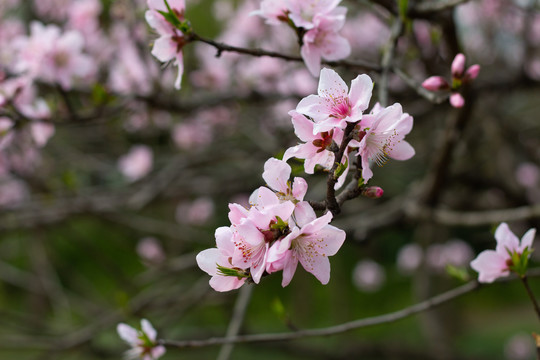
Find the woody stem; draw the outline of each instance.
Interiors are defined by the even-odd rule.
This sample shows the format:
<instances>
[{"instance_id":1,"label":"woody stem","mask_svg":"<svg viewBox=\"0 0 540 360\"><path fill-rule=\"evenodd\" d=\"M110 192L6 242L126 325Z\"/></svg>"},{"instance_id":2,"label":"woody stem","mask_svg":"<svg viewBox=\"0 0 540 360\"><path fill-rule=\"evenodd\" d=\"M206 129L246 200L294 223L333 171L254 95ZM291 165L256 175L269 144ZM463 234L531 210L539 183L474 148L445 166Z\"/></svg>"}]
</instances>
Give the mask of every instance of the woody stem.
<instances>
[{"instance_id":1,"label":"woody stem","mask_svg":"<svg viewBox=\"0 0 540 360\"><path fill-rule=\"evenodd\" d=\"M538 303L530 287L528 281L528 277L524 276L520 278L526 290L528 295L532 302L536 313L539 320L540 320L540 308Z\"/></svg>"}]
</instances>

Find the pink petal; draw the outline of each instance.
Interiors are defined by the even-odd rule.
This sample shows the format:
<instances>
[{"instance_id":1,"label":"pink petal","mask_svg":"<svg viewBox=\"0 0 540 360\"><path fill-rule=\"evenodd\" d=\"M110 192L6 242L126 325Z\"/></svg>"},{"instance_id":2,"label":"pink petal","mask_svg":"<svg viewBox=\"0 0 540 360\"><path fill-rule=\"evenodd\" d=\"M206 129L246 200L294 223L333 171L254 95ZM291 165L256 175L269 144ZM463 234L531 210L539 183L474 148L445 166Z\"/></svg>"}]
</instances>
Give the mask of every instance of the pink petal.
<instances>
[{"instance_id":1,"label":"pink petal","mask_svg":"<svg viewBox=\"0 0 540 360\"><path fill-rule=\"evenodd\" d=\"M333 33L326 35L321 50L322 57L329 61L334 61L343 59L348 57L351 52L351 48L348 40L336 33Z\"/></svg>"},{"instance_id":2,"label":"pink petal","mask_svg":"<svg viewBox=\"0 0 540 360\"><path fill-rule=\"evenodd\" d=\"M310 43L304 42L301 48L301 56L309 71L312 75L316 77L319 73L321 64L321 57L320 50L316 47Z\"/></svg>"},{"instance_id":3,"label":"pink petal","mask_svg":"<svg viewBox=\"0 0 540 360\"><path fill-rule=\"evenodd\" d=\"M296 270L298 264L298 260L296 257L292 256L292 252L288 250L287 254L288 260L285 265L283 269L283 276L281 285L284 287L288 285L292 279Z\"/></svg>"},{"instance_id":4,"label":"pink petal","mask_svg":"<svg viewBox=\"0 0 540 360\"><path fill-rule=\"evenodd\" d=\"M336 71L327 68L323 68L320 72L320 78L318 88L318 96L326 98L333 98L346 97L348 92L348 88L346 84Z\"/></svg>"},{"instance_id":5,"label":"pink petal","mask_svg":"<svg viewBox=\"0 0 540 360\"><path fill-rule=\"evenodd\" d=\"M311 273L324 285L328 283L330 278L330 263L328 257L323 256L315 252L309 254L309 256L300 256L299 260L305 270Z\"/></svg>"},{"instance_id":6,"label":"pink petal","mask_svg":"<svg viewBox=\"0 0 540 360\"><path fill-rule=\"evenodd\" d=\"M163 62L167 62L175 58L177 51L176 53L177 46L170 36L162 36L155 40L153 48L151 54L156 57L159 61Z\"/></svg>"},{"instance_id":7,"label":"pink petal","mask_svg":"<svg viewBox=\"0 0 540 360\"><path fill-rule=\"evenodd\" d=\"M291 172L291 168L285 161L279 160L275 158L270 158L265 162L264 167L264 171L262 175L263 179L265 180L269 187L278 192L287 193L288 187L288 183Z\"/></svg>"},{"instance_id":8,"label":"pink petal","mask_svg":"<svg viewBox=\"0 0 540 360\"><path fill-rule=\"evenodd\" d=\"M507 276L509 272L507 270L506 259L497 252L490 250L486 250L479 254L478 257L471 262L471 268L472 268L479 273L479 282L490 283L500 277Z\"/></svg>"},{"instance_id":9,"label":"pink petal","mask_svg":"<svg viewBox=\"0 0 540 360\"><path fill-rule=\"evenodd\" d=\"M141 327L142 331L146 334L151 341L155 341L157 336L157 332L151 324L147 319L142 319L141 322Z\"/></svg>"},{"instance_id":10,"label":"pink petal","mask_svg":"<svg viewBox=\"0 0 540 360\"><path fill-rule=\"evenodd\" d=\"M236 277L232 276L226 276L216 275L211 278L209 282L210 286L216 291L223 292L233 290L238 288L242 286L245 282L244 278L240 280Z\"/></svg>"},{"instance_id":11,"label":"pink petal","mask_svg":"<svg viewBox=\"0 0 540 360\"><path fill-rule=\"evenodd\" d=\"M531 251L536 232L536 229L532 228L527 231L523 236L521 240L521 246L519 247L519 251L522 252L528 247Z\"/></svg>"},{"instance_id":12,"label":"pink petal","mask_svg":"<svg viewBox=\"0 0 540 360\"><path fill-rule=\"evenodd\" d=\"M217 275L217 267L218 261L221 256L221 252L216 248L211 248L201 251L196 257L196 262L200 269L213 276Z\"/></svg>"},{"instance_id":13,"label":"pink petal","mask_svg":"<svg viewBox=\"0 0 540 360\"><path fill-rule=\"evenodd\" d=\"M290 110L289 114L292 118L292 122L294 127L294 131L296 135L300 140L305 142L309 142L317 138L313 133L313 121L307 118L302 114L294 110ZM298 108L302 105L303 110L309 110L312 105L310 103L314 102L317 107L321 102L319 97L315 95L311 95L303 100L298 104ZM303 101L306 99L309 99L311 96L311 99L307 101Z\"/></svg>"},{"instance_id":14,"label":"pink petal","mask_svg":"<svg viewBox=\"0 0 540 360\"><path fill-rule=\"evenodd\" d=\"M405 140L401 140L401 141L395 144L390 148L388 150L388 155L393 159L402 161L407 160L411 158L415 155L415 151L413 147L407 142Z\"/></svg>"},{"instance_id":15,"label":"pink petal","mask_svg":"<svg viewBox=\"0 0 540 360\"><path fill-rule=\"evenodd\" d=\"M183 75L184 71L183 56L182 52L180 52L176 54L176 59L174 63L178 68L178 71L177 76L175 80L175 84L174 85L175 89L180 89L181 87L181 82Z\"/></svg>"},{"instance_id":16,"label":"pink petal","mask_svg":"<svg viewBox=\"0 0 540 360\"><path fill-rule=\"evenodd\" d=\"M299 113L304 114L310 117L315 121L321 121L327 118L330 112L330 110L325 100L317 95L310 95L307 97L302 99L296 107L296 111ZM314 133L316 132L312 132L312 137ZM309 141L305 140L301 139L304 141Z\"/></svg>"},{"instance_id":17,"label":"pink petal","mask_svg":"<svg viewBox=\"0 0 540 360\"><path fill-rule=\"evenodd\" d=\"M499 254L503 256L508 257L508 251L513 252L518 250L520 245L519 240L513 232L509 228L507 224L503 222L497 227L495 234L495 238L497 242L496 251Z\"/></svg>"},{"instance_id":18,"label":"pink petal","mask_svg":"<svg viewBox=\"0 0 540 360\"><path fill-rule=\"evenodd\" d=\"M121 323L117 325L117 330L118 334L123 340L132 345L137 344L138 340L138 332L134 328L123 323Z\"/></svg>"},{"instance_id":19,"label":"pink petal","mask_svg":"<svg viewBox=\"0 0 540 360\"><path fill-rule=\"evenodd\" d=\"M294 213L297 225L302 227L313 221L317 218L315 212L311 206L307 201L302 201L296 205Z\"/></svg>"},{"instance_id":20,"label":"pink petal","mask_svg":"<svg viewBox=\"0 0 540 360\"><path fill-rule=\"evenodd\" d=\"M368 106L372 95L373 83L370 77L367 74L363 74L356 77L351 83L351 89L349 95L349 97L352 107L361 111L364 111Z\"/></svg>"},{"instance_id":21,"label":"pink petal","mask_svg":"<svg viewBox=\"0 0 540 360\"><path fill-rule=\"evenodd\" d=\"M292 190L292 194L294 198L300 201L304 199L305 194L307 193L308 185L305 179L299 177L295 177L293 181Z\"/></svg>"}]
</instances>

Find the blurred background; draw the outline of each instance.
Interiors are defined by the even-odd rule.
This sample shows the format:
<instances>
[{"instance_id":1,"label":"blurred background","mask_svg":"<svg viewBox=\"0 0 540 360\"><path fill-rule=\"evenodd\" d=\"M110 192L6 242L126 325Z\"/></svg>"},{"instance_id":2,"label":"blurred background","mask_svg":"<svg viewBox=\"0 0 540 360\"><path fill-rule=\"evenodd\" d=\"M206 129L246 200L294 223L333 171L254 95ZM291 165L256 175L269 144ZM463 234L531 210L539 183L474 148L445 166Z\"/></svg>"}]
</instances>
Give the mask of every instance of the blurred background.
<instances>
[{"instance_id":1,"label":"blurred background","mask_svg":"<svg viewBox=\"0 0 540 360\"><path fill-rule=\"evenodd\" d=\"M162 338L180 340L224 336L239 292L217 293L208 286L209 276L196 266L195 254L215 245L214 230L227 225L228 202L246 204L250 193L262 184L263 162L298 143L288 114L304 96L316 93L318 80L310 75L302 62L217 52L215 48L197 41L183 47L185 70L181 91L173 88L177 67L161 64L149 54L156 35L144 20L145 0L0 0L0 95L0 196L0 359L119 359L128 347L115 332L120 321L137 327L141 318L149 318ZM281 274L266 277L254 288L240 334L283 332L327 326L398 310L477 278L468 263L482 250L494 248L493 230L504 220L519 237L540 223L540 4L535 0L463 0L458 6L424 11L421 2L410 1L402 34L395 40L390 30L400 11L394 1L343 0L340 5L348 8L347 22L340 33L349 40L353 52L347 60L379 65L389 44L396 41L392 64L402 73L390 72L388 80L389 103L399 102L414 118L414 128L407 138L417 155L406 162L391 160L383 167L375 167L370 183L385 189L381 199L358 198L346 203L332 224L348 232L342 250L332 258L331 282L325 287L301 268L287 288L281 288ZM331 337L259 344L238 344L231 359L488 359L527 360L536 358L531 333L540 329L527 295L518 281L491 285L431 311L394 323L366 328ZM261 5L257 0L186 0L186 14L196 34L241 47L260 48L298 56L297 34L286 26L268 26L261 18L249 14ZM35 34L76 32L81 41L79 75L65 82L50 75L29 79L20 75L18 67L39 46ZM481 73L465 94L466 106L458 110L448 105L445 93L438 93L439 105L422 96L419 84L432 74L450 78L450 65L457 52L465 53L468 65L481 64ZM327 174L305 175L301 161L290 160L294 176L302 176L309 182L308 200L324 200ZM214 359L220 346L168 351L163 359ZM348 84L360 71L338 65L335 69ZM370 71L376 85L371 106L379 99L380 72ZM540 295L540 280L531 278L532 290ZM539 252L532 254L531 267L539 266Z\"/></svg>"}]
</instances>

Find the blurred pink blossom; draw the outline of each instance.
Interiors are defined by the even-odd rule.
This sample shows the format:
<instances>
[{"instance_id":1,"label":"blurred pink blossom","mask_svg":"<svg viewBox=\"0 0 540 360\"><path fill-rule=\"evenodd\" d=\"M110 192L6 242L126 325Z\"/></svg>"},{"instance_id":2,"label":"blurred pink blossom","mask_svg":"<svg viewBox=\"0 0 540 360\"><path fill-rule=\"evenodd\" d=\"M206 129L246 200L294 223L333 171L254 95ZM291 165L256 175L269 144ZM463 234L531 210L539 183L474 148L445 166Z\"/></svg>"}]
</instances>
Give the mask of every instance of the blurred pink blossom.
<instances>
[{"instance_id":1,"label":"blurred pink blossom","mask_svg":"<svg viewBox=\"0 0 540 360\"><path fill-rule=\"evenodd\" d=\"M144 260L152 264L158 264L164 261L166 257L163 249L160 243L156 238L150 237L146 237L139 240L136 249L138 255Z\"/></svg>"},{"instance_id":2,"label":"blurred pink blossom","mask_svg":"<svg viewBox=\"0 0 540 360\"><path fill-rule=\"evenodd\" d=\"M210 197L201 197L196 199L190 203L182 203L177 207L176 212L176 217L177 221L181 223L185 223L195 225L202 225L210 220L214 213L214 203Z\"/></svg>"},{"instance_id":3,"label":"blurred pink blossom","mask_svg":"<svg viewBox=\"0 0 540 360\"><path fill-rule=\"evenodd\" d=\"M153 164L153 155L152 151L148 146L142 145L137 145L132 147L128 153L120 158L118 162L118 167L121 173L130 181L136 181L147 175L151 171Z\"/></svg>"},{"instance_id":4,"label":"blurred pink blossom","mask_svg":"<svg viewBox=\"0 0 540 360\"><path fill-rule=\"evenodd\" d=\"M537 187L540 179L540 168L534 163L527 162L519 165L516 171L515 176L518 183L522 186L526 188L532 188Z\"/></svg>"},{"instance_id":5,"label":"blurred pink blossom","mask_svg":"<svg viewBox=\"0 0 540 360\"><path fill-rule=\"evenodd\" d=\"M365 259L358 262L354 268L353 273L353 282L356 287L360 290L366 292L375 292L379 290L383 285L386 279L386 276L384 268L381 265L374 261L369 259Z\"/></svg>"},{"instance_id":6,"label":"blurred pink blossom","mask_svg":"<svg viewBox=\"0 0 540 360\"><path fill-rule=\"evenodd\" d=\"M405 273L411 273L419 267L422 262L423 256L423 250L419 244L412 243L404 246L398 252L396 264L399 270Z\"/></svg>"}]
</instances>

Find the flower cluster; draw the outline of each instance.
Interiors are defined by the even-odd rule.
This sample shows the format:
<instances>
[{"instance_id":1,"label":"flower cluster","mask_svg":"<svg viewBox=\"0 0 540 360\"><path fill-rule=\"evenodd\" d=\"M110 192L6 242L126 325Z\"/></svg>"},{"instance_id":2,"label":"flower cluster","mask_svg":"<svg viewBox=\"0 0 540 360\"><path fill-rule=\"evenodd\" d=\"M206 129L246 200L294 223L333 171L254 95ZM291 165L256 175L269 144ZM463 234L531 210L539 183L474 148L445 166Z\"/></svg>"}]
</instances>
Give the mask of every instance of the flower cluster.
<instances>
[{"instance_id":1,"label":"flower cluster","mask_svg":"<svg viewBox=\"0 0 540 360\"><path fill-rule=\"evenodd\" d=\"M471 267L479 273L478 282L490 283L494 281L498 278L508 276L510 272L514 272L520 276L524 276L527 268L528 260L532 251L532 246L536 231L535 229L529 229L524 235L520 241L515 234L511 231L506 223L501 223L496 230L495 237L497 245L495 250L486 250L479 254L471 263Z\"/></svg>"},{"instance_id":2,"label":"flower cluster","mask_svg":"<svg viewBox=\"0 0 540 360\"><path fill-rule=\"evenodd\" d=\"M338 34L345 24L345 17L347 9L338 5L341 0L263 0L259 10L252 13L264 17L269 25L277 25L283 22L295 29L298 35L301 46L301 55L307 67L313 76L317 76L320 70L321 58L331 61L347 58L352 51L348 40Z\"/></svg>"},{"instance_id":3,"label":"flower cluster","mask_svg":"<svg viewBox=\"0 0 540 360\"><path fill-rule=\"evenodd\" d=\"M421 85L426 89L432 91L449 91L451 92L449 100L451 105L456 108L461 108L466 103L463 97L459 92L463 85L464 85L475 79L478 75L481 67L477 64L470 66L466 71L465 68L466 59L464 55L460 53L454 59L451 66L451 72L452 80L450 85L446 79L440 76L433 76L426 79Z\"/></svg>"},{"instance_id":4,"label":"flower cluster","mask_svg":"<svg viewBox=\"0 0 540 360\"><path fill-rule=\"evenodd\" d=\"M217 247L205 250L197 255L197 262L200 268L212 276L210 284L216 291L227 291L238 288L248 281L259 283L263 275L283 270L282 286L289 284L299 263L325 285L330 279L330 265L328 257L336 254L345 239L345 232L329 224L333 216L329 212L318 218L309 203L303 200L307 190L307 184L304 179L297 177L290 182L291 167L283 161L271 157L265 164L263 178L270 187L260 187L250 197L251 208L247 209L238 204L229 204L229 218L232 226L218 228L215 233Z\"/></svg>"},{"instance_id":5,"label":"flower cluster","mask_svg":"<svg viewBox=\"0 0 540 360\"><path fill-rule=\"evenodd\" d=\"M175 88L180 90L182 77L184 72L182 48L186 43L186 39L182 31L178 28L184 19L185 5L185 0L147 0L149 10L146 11L145 16L146 20L151 27L159 34L159 38L155 40L153 48L151 53L161 62L168 62L174 60L174 65L178 66L178 74L175 83Z\"/></svg>"},{"instance_id":6,"label":"flower cluster","mask_svg":"<svg viewBox=\"0 0 540 360\"><path fill-rule=\"evenodd\" d=\"M155 360L165 354L166 350L163 345L159 345L156 341L157 335L156 331L148 320L142 318L141 323L141 330L138 330L126 324L122 323L117 325L117 331L120 337L129 344L133 348L126 352L126 359Z\"/></svg>"},{"instance_id":7,"label":"flower cluster","mask_svg":"<svg viewBox=\"0 0 540 360\"><path fill-rule=\"evenodd\" d=\"M39 22L35 21L30 24L30 36L21 36L14 40L13 46L18 52L18 61L13 69L18 73L23 73L30 78L59 84L66 90L71 88L74 79L82 79L91 76L95 71L95 67L90 57L82 52L84 45L84 38L78 31L70 30L63 32L57 25L44 25Z\"/></svg>"},{"instance_id":8,"label":"flower cluster","mask_svg":"<svg viewBox=\"0 0 540 360\"><path fill-rule=\"evenodd\" d=\"M341 160L342 166L335 188L341 187L344 182L350 166L349 154L354 153L361 157L362 175L365 184L374 175L370 167L370 161L382 166L389 158L404 160L411 158L415 153L411 145L403 139L412 130L413 118L408 114L403 112L400 103L384 108L377 103L369 114L362 114L368 108L372 93L373 83L367 74L360 75L352 81L350 92L344 81L335 71L325 68L321 71L318 91L318 95L311 95L301 100L296 109L290 112L296 134L303 143L287 149L283 157L285 161L292 157L305 159L304 166L306 173L312 174L316 165L320 165L323 169L331 170L334 164L336 150L342 145L345 130L349 125L355 127L351 132L352 138L348 139L347 148ZM379 191L375 191L375 197L382 195Z\"/></svg>"},{"instance_id":9,"label":"flower cluster","mask_svg":"<svg viewBox=\"0 0 540 360\"><path fill-rule=\"evenodd\" d=\"M297 135L304 143L287 149L282 160L271 158L265 164L262 176L268 186L257 189L250 197L251 208L247 209L237 204L229 204L231 226L218 228L215 234L217 247L203 251L196 256L199 267L211 275L210 285L217 291L226 291L238 288L248 281L259 283L263 275L283 270L283 287L289 284L299 263L325 285L330 279L330 265L328 256L335 255L345 240L345 232L329 224L333 216L330 211L318 218L308 202L303 200L308 187L305 179L297 177L290 181L291 167L285 162L292 157L305 159L304 166L306 173L313 173L317 164L328 170L335 169L336 189L344 183L350 166L349 157L355 151L362 167L363 185L374 175L369 166L371 160L381 165L390 157L404 161L414 155L414 149L403 139L411 130L413 121L411 116L402 112L401 105L395 104L386 108L376 105L370 114L362 114L369 106L373 84L368 75L359 75L352 83L350 92L345 83L334 70L322 69L320 76L318 95L311 95L300 101L295 110L289 111ZM382 197L382 188L363 186L361 194L373 198ZM340 160L336 158L340 148L347 148Z\"/></svg>"}]
</instances>

